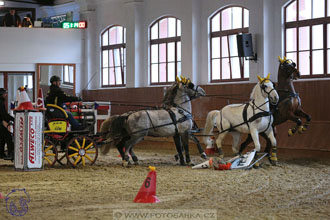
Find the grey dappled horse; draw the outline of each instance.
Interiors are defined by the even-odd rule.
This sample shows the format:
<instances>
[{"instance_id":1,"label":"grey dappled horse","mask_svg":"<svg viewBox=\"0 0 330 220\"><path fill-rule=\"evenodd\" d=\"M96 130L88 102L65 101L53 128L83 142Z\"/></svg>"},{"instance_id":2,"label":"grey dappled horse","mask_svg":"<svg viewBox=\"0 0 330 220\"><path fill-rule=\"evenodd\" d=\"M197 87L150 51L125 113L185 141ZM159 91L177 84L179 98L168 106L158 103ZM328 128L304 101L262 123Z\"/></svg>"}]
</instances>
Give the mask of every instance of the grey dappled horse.
<instances>
[{"instance_id":1,"label":"grey dappled horse","mask_svg":"<svg viewBox=\"0 0 330 220\"><path fill-rule=\"evenodd\" d=\"M193 124L191 110L191 100L205 95L205 91L200 87L196 86L188 80L184 80L175 82L169 89L163 100L170 107L166 109L152 110L143 110L126 113L122 115L111 116L104 125L102 124L101 132L107 131L108 132L107 136L108 140L113 141L120 153L123 160L123 166L127 166L129 163L128 153L130 153L135 164L138 163L138 159L132 150L133 146L142 140L145 136L160 137L174 137L176 148L179 154L180 164L185 166L185 161L182 152L181 142L185 150L186 158L186 163L190 163L189 150L188 146L189 138L189 132L192 128ZM109 151L109 147L105 147L102 151L103 155Z\"/></svg>"}]
</instances>

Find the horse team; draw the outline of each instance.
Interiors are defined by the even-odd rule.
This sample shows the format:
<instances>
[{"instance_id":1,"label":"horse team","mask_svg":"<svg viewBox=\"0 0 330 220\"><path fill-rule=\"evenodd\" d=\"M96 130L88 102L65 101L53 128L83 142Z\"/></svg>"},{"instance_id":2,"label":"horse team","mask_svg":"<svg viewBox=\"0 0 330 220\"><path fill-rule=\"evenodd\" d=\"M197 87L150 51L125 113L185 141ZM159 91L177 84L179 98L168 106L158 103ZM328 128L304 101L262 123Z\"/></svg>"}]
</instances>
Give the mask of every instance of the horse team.
<instances>
[{"instance_id":1,"label":"horse team","mask_svg":"<svg viewBox=\"0 0 330 220\"><path fill-rule=\"evenodd\" d=\"M218 154L218 163L224 163L224 154L222 148L222 143L225 136L229 133L233 136L233 143L232 148L234 153L241 154L247 145L253 140L257 159L260 152L259 134L267 140L267 146L265 150L268 154L271 165L277 165L276 142L276 130L275 126L290 120L296 122L296 126L288 131L289 137L297 131L301 133L307 129L312 118L303 111L298 93L294 91L293 80L299 78L300 74L294 62L285 58L279 58L278 81L276 91L273 83L270 79L270 74L265 78L258 76L258 82L254 87L251 93L249 102L241 104L233 104L225 106L220 110L214 110L208 113L203 134L205 143L209 149L214 146L212 137L216 126L218 133L215 143ZM124 167L130 166L129 153L135 165L138 164L138 159L133 150L134 145L142 141L145 136L160 137L173 137L181 166L191 163L188 145L194 123L192 113L191 100L207 95L201 87L193 84L189 79L181 77L181 79L177 78L176 82L166 90L162 107L149 110L142 110L125 113L121 115L114 115L109 117L101 126L101 132L109 144L103 145L101 153L106 154L112 145L116 146L122 158ZM242 132L249 134L247 140L239 147ZM303 125L300 117L305 118L306 122ZM259 163L256 163L255 168L261 167Z\"/></svg>"}]
</instances>

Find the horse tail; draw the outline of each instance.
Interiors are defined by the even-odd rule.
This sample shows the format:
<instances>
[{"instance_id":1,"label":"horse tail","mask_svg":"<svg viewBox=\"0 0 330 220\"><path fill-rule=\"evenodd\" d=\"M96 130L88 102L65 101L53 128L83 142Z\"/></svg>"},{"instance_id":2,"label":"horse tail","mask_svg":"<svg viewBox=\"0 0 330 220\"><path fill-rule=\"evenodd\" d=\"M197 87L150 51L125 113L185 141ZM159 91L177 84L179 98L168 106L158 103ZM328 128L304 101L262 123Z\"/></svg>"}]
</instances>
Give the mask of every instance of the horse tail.
<instances>
[{"instance_id":1,"label":"horse tail","mask_svg":"<svg viewBox=\"0 0 330 220\"><path fill-rule=\"evenodd\" d=\"M101 124L100 131L102 135L101 135L104 140L105 138L107 142L111 142L107 144L103 144L101 147L101 153L102 155L106 155L109 151L113 143L112 142L113 140L111 136L112 125L115 119L116 119L120 116L118 115L113 115L108 118Z\"/></svg>"},{"instance_id":2,"label":"horse tail","mask_svg":"<svg viewBox=\"0 0 330 220\"><path fill-rule=\"evenodd\" d=\"M209 135L212 133L213 129L216 124L217 117L219 116L220 111L216 110L212 110L214 111L209 112L207 116L206 121L204 128L204 135L206 135L203 139L204 143L208 146L212 146L213 142Z\"/></svg>"}]
</instances>

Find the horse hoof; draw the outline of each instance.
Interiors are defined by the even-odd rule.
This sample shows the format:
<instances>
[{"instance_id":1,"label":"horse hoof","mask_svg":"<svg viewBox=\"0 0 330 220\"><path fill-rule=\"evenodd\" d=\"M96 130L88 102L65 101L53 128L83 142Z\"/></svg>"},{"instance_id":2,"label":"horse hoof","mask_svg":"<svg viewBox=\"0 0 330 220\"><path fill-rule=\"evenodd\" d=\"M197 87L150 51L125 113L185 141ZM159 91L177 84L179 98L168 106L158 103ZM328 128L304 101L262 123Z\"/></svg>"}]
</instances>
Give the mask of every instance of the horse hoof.
<instances>
[{"instance_id":1,"label":"horse hoof","mask_svg":"<svg viewBox=\"0 0 330 220\"><path fill-rule=\"evenodd\" d=\"M301 125L298 129L299 134L302 134L306 129L302 126Z\"/></svg>"},{"instance_id":2,"label":"horse hoof","mask_svg":"<svg viewBox=\"0 0 330 220\"><path fill-rule=\"evenodd\" d=\"M189 166L194 166L195 164L191 162L187 162L186 165Z\"/></svg>"},{"instance_id":3,"label":"horse hoof","mask_svg":"<svg viewBox=\"0 0 330 220\"><path fill-rule=\"evenodd\" d=\"M184 162L180 162L180 166L186 166L186 163Z\"/></svg>"},{"instance_id":4,"label":"horse hoof","mask_svg":"<svg viewBox=\"0 0 330 220\"><path fill-rule=\"evenodd\" d=\"M134 165L139 165L139 162L138 161L134 161Z\"/></svg>"},{"instance_id":5,"label":"horse hoof","mask_svg":"<svg viewBox=\"0 0 330 220\"><path fill-rule=\"evenodd\" d=\"M126 168L129 168L131 164L129 161L125 161L125 159L122 163L122 166Z\"/></svg>"},{"instance_id":6,"label":"horse hoof","mask_svg":"<svg viewBox=\"0 0 330 220\"><path fill-rule=\"evenodd\" d=\"M173 156L175 157L175 161L178 161L179 160L179 156L177 155Z\"/></svg>"},{"instance_id":7,"label":"horse hoof","mask_svg":"<svg viewBox=\"0 0 330 220\"><path fill-rule=\"evenodd\" d=\"M201 158L206 160L207 158L207 156L204 151L200 156Z\"/></svg>"}]
</instances>

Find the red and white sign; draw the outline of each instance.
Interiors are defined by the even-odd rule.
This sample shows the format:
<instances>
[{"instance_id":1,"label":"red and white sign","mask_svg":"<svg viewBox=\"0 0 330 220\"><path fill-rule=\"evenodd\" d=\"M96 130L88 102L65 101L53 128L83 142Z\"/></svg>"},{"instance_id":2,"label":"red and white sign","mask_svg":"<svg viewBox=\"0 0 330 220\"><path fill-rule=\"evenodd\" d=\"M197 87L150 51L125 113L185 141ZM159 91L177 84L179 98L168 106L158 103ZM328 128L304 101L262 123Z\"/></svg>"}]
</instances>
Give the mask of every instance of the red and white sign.
<instances>
[{"instance_id":1,"label":"red and white sign","mask_svg":"<svg viewBox=\"0 0 330 220\"><path fill-rule=\"evenodd\" d=\"M15 122L15 164L15 168L23 169L24 167L24 149L25 137L24 133L25 117L23 112L21 113L16 113Z\"/></svg>"},{"instance_id":2,"label":"red and white sign","mask_svg":"<svg viewBox=\"0 0 330 220\"><path fill-rule=\"evenodd\" d=\"M28 137L27 144L28 142L27 151L27 167L30 168L41 168L42 166L42 121L43 117L42 113L38 112L29 112L28 115Z\"/></svg>"}]
</instances>

